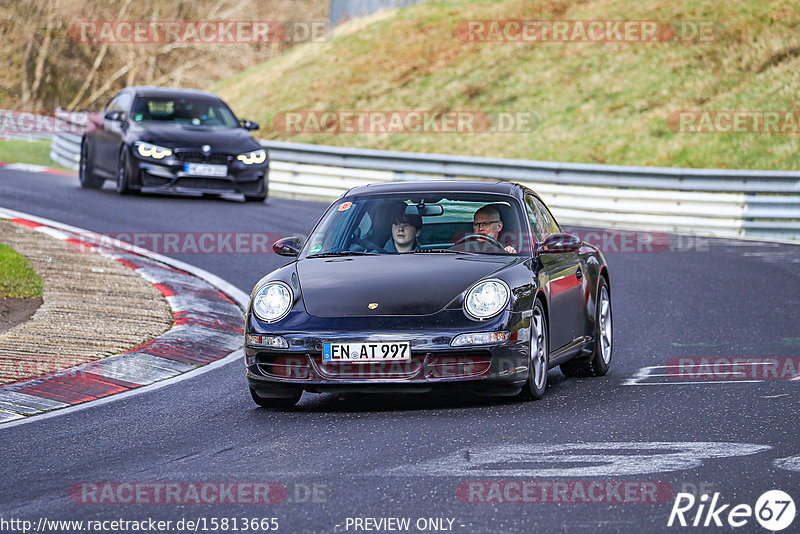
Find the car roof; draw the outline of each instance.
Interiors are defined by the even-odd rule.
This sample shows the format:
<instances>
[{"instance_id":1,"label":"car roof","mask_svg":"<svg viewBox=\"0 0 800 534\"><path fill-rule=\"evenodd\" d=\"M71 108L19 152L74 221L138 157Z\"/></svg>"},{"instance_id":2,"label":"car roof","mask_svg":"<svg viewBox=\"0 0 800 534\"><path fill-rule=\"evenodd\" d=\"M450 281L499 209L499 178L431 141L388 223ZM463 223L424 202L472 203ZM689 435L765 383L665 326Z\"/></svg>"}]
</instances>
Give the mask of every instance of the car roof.
<instances>
[{"instance_id":1,"label":"car roof","mask_svg":"<svg viewBox=\"0 0 800 534\"><path fill-rule=\"evenodd\" d=\"M176 97L198 96L201 97L210 97L221 100L219 96L210 92L193 89L174 88L151 86L133 86L125 89L125 91L129 91L138 96L151 97L157 96Z\"/></svg>"},{"instance_id":2,"label":"car roof","mask_svg":"<svg viewBox=\"0 0 800 534\"><path fill-rule=\"evenodd\" d=\"M497 181L462 180L425 180L423 181L409 181L369 184L352 188L344 195L345 197L367 194L433 192L465 192L488 193L497 193L515 196L523 189L516 183Z\"/></svg>"}]
</instances>

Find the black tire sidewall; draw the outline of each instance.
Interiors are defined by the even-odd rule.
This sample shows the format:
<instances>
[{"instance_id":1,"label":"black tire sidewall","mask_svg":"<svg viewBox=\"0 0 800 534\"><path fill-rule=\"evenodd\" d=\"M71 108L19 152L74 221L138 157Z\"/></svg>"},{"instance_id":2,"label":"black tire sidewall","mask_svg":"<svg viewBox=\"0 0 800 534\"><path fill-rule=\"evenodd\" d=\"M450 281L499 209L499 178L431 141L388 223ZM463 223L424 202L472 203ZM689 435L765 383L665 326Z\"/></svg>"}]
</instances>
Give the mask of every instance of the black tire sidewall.
<instances>
[{"instance_id":1,"label":"black tire sidewall","mask_svg":"<svg viewBox=\"0 0 800 534\"><path fill-rule=\"evenodd\" d=\"M126 194L130 192L130 177L128 171L128 158L125 145L120 149L117 172L116 189L119 194Z\"/></svg>"},{"instance_id":2,"label":"black tire sidewall","mask_svg":"<svg viewBox=\"0 0 800 534\"><path fill-rule=\"evenodd\" d=\"M528 364L528 379L525 386L526 392L526 396L533 399L539 399L543 397L546 390L548 381L547 376L549 364L549 351L550 347L549 340L549 330L547 317L541 304L537 298L532 313L538 308L541 313L543 324L543 336L545 347L545 351L544 380L543 385L541 390L537 390L535 382L535 374L533 366L533 355L529 353L532 351L533 338L535 331L533 313L531 315L531 337L529 345Z\"/></svg>"},{"instance_id":3,"label":"black tire sidewall","mask_svg":"<svg viewBox=\"0 0 800 534\"><path fill-rule=\"evenodd\" d=\"M592 364L595 371L595 376L604 375L610 367L611 362L613 358L613 311L611 308L611 299L607 284L601 276L598 286L595 315L595 332L596 340L595 344ZM608 363L605 364L602 353L602 344L601 337L602 333L600 327L600 298L604 286L609 296L609 319L612 323L611 356Z\"/></svg>"}]
</instances>

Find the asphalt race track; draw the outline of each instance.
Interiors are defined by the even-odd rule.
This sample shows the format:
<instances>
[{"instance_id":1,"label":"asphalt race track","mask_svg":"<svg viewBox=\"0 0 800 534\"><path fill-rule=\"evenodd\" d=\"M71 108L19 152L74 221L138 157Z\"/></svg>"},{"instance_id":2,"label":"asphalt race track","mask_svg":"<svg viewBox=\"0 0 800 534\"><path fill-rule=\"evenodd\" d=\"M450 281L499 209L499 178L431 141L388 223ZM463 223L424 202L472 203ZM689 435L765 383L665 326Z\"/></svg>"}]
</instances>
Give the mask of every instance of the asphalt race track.
<instances>
[{"instance_id":1,"label":"asphalt race track","mask_svg":"<svg viewBox=\"0 0 800 534\"><path fill-rule=\"evenodd\" d=\"M725 378L725 358L773 358L796 369L800 358L800 246L672 236L669 249L653 252L605 253L610 265L615 341L611 372L601 379L565 379L558 369L550 371L548 393L542 401L522 402L466 396L346 396L305 394L297 408L286 412L258 409L248 395L242 364L234 362L191 379L103 405L0 430L0 508L3 517L30 520L171 520L173 533L179 520L200 522L197 531L233 532L233 519L251 518L278 518L278 532L329 532L398 531L393 523L373 523L364 519L409 518L408 532L608 532L713 531L766 532L752 516L741 529L728 526L728 512L739 503L753 507L764 492L779 488L800 504L800 426L798 420L800 381L780 367L777 380L746 364L740 381ZM98 232L271 232L286 235L308 232L324 208L322 204L273 199L263 206L224 200L147 196L120 197L107 186L103 191L80 190L76 177L0 170L0 205ZM179 483L184 490L193 483L272 483L274 504L248 504L246 491L223 504L191 501L186 495L167 504L123 503L135 491L121 484ZM258 278L287 261L275 254L168 254L218 275L248 293ZM675 493L719 494L721 528L703 513L698 528L668 528ZM679 357L723 363L715 375L699 373L692 379L674 376ZM700 501L685 513L686 522L694 522ZM799 518L782 532L800 532ZM213 529L212 519L229 521ZM105 496L94 487L111 488Z\"/></svg>"}]
</instances>

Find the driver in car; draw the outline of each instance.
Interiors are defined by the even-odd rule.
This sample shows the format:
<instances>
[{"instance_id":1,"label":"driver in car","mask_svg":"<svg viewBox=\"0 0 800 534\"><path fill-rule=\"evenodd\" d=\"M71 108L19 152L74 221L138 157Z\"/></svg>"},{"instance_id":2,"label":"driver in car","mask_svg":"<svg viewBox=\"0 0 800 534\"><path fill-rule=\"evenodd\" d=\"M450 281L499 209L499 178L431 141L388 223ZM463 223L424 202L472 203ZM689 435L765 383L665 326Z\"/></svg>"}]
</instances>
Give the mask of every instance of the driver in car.
<instances>
[{"instance_id":1,"label":"driver in car","mask_svg":"<svg viewBox=\"0 0 800 534\"><path fill-rule=\"evenodd\" d=\"M476 211L473 218L473 229L475 234L489 237L498 241L498 237L503 227L503 223L498 210L490 206L484 206ZM518 251L513 247L509 245L504 247L505 251L510 254L514 254Z\"/></svg>"}]
</instances>

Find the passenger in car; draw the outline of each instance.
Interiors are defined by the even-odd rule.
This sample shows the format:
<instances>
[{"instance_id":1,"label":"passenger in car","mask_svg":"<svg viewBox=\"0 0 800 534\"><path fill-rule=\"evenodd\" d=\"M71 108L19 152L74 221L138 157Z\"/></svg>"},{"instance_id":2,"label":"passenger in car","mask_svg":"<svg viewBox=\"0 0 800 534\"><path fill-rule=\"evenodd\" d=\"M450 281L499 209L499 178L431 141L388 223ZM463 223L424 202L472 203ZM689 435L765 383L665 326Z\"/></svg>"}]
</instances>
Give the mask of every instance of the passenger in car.
<instances>
[{"instance_id":1,"label":"passenger in car","mask_svg":"<svg viewBox=\"0 0 800 534\"><path fill-rule=\"evenodd\" d=\"M419 251L420 247L417 240L422 228L422 219L420 215L412 214L405 214L404 209L398 211L392 219L392 238L388 240L384 249L388 253L403 253L415 251Z\"/></svg>"}]
</instances>

